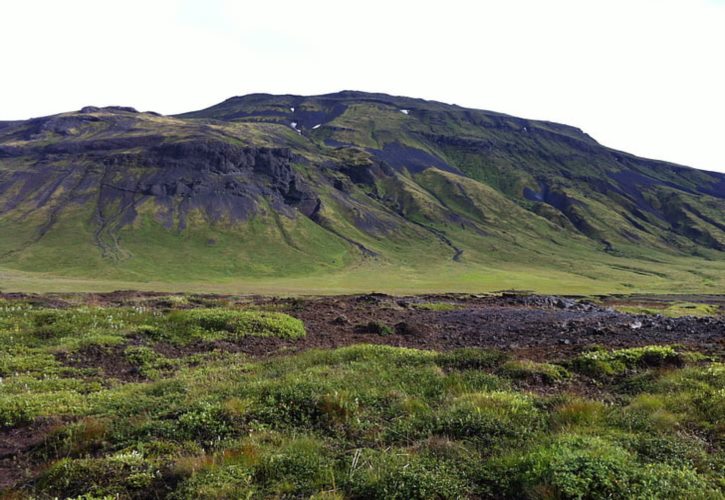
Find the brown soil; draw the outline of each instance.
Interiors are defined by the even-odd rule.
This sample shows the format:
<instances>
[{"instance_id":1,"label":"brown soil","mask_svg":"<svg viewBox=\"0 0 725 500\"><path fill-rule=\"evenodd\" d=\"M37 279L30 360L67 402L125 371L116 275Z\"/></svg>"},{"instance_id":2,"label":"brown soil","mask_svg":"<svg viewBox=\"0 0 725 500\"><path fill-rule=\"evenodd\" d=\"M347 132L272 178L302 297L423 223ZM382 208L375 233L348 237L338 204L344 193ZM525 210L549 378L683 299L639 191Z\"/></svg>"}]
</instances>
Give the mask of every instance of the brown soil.
<instances>
[{"instance_id":1,"label":"brown soil","mask_svg":"<svg viewBox=\"0 0 725 500\"><path fill-rule=\"evenodd\" d=\"M137 367L130 363L126 358L123 353L125 346L110 346L90 345L72 353L61 352L57 353L56 358L65 365L76 368L96 368L101 371L103 375L119 379L128 382L134 382L143 380L145 378L139 372Z\"/></svg>"},{"instance_id":2,"label":"brown soil","mask_svg":"<svg viewBox=\"0 0 725 500\"><path fill-rule=\"evenodd\" d=\"M659 316L623 314L605 306L571 298L505 293L481 296L456 294L397 297L382 294L297 298L275 298L256 296L190 296L186 307L222 302L232 306L265 308L288 313L302 320L307 330L306 338L294 340L271 338L247 337L235 342L220 341L178 346L159 343L154 347L163 355L175 357L217 349L247 353L253 356L268 356L317 348L331 348L361 343L380 344L436 350L446 350L464 347L481 347L503 349L522 357L534 359L555 359L578 352L591 345L619 348L655 344L682 344L710 354L723 354L725 347L725 316L668 318ZM173 305L162 294L130 291L101 294L33 295L32 300L40 305L46 300L49 307L62 307L83 302L111 306L139 304L166 309ZM92 348L69 355L60 355L64 363L72 366L101 368L106 375L130 381L143 379L122 355L123 348ZM649 299L671 301L694 300L719 304L725 303L725 296L656 296ZM430 303L451 305L455 310L429 310L422 307ZM628 302L626 297L603 299L605 305L609 299L619 304ZM28 296L15 295L4 297L28 300ZM638 296L632 300L640 303L644 296Z\"/></svg>"},{"instance_id":3,"label":"brown soil","mask_svg":"<svg viewBox=\"0 0 725 500\"><path fill-rule=\"evenodd\" d=\"M295 342L275 339L245 339L239 349L254 355L267 355L276 350L294 351L311 348L328 348L359 343L383 344L437 350L445 350L464 347L487 347L513 351L522 357L551 359L578 351L593 344L616 348L656 344L685 344L705 352L720 353L725 346L725 317L675 318L623 314L590 303L552 297L510 295L487 297L449 295L401 298L379 295L285 300L262 301L258 305L277 307L303 320L308 330L307 338ZM457 310L439 311L420 309L420 303L443 302L454 304ZM387 336L372 332L367 325L371 322L388 326L396 332Z\"/></svg>"},{"instance_id":4,"label":"brown soil","mask_svg":"<svg viewBox=\"0 0 725 500\"><path fill-rule=\"evenodd\" d=\"M52 418L39 418L29 425L12 428L7 428L0 430L0 498L3 498L2 493L3 489L14 485L24 478L33 477L37 472L37 464L32 460L30 451L43 443L48 436L63 425L63 421L58 418Z\"/></svg>"},{"instance_id":5,"label":"brown soil","mask_svg":"<svg viewBox=\"0 0 725 500\"><path fill-rule=\"evenodd\" d=\"M307 330L306 338L294 340L271 338L247 337L237 342L220 341L178 346L160 343L154 348L170 358L217 349L245 353L259 358L317 348L332 348L362 343L379 344L435 350L447 350L465 347L478 347L502 349L521 357L538 360L552 360L579 352L591 345L619 348L656 344L682 344L703 352L719 355L725 352L725 320L723 316L699 318L691 317L675 318L626 314L586 301L557 297L509 294L493 296L476 296L451 294L405 297L371 294L371 295L299 298L233 297L214 297L240 307L257 307L286 312L302 320ZM143 299L135 292L118 292L111 294L94 296L101 304L118 305ZM114 357L107 359L100 357L109 375L127 378L134 375L125 367L112 367ZM423 308L430 303L450 305L454 310L430 310ZM722 303L722 296L712 296L713 303ZM146 297L150 302L158 299ZM385 327L393 333L386 334Z\"/></svg>"}]
</instances>

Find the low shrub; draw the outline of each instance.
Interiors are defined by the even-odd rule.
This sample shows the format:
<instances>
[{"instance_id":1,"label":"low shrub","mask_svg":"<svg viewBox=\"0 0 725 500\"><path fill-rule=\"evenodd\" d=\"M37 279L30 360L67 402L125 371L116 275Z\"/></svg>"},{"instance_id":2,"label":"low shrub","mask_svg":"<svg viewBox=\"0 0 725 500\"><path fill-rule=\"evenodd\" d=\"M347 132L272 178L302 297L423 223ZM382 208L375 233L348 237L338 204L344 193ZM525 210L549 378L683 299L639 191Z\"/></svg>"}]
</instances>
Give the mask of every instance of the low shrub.
<instances>
[{"instance_id":1,"label":"low shrub","mask_svg":"<svg viewBox=\"0 0 725 500\"><path fill-rule=\"evenodd\" d=\"M503 391L494 391L466 394L455 399L447 406L441 409L438 415L436 426L436 433L455 438L469 439L487 447L508 445L513 441L522 441L542 429L544 421L543 416L537 409L532 398L523 394Z\"/></svg>"},{"instance_id":2,"label":"low shrub","mask_svg":"<svg viewBox=\"0 0 725 500\"><path fill-rule=\"evenodd\" d=\"M521 359L523 360L514 360L507 362L500 367L497 373L502 376L512 379L534 383L553 384L564 380L570 377L569 372L563 367L558 365L546 363L540 363L529 360Z\"/></svg>"},{"instance_id":3,"label":"low shrub","mask_svg":"<svg viewBox=\"0 0 725 500\"><path fill-rule=\"evenodd\" d=\"M157 378L163 373L174 368L178 363L159 354L151 348L146 346L132 346L125 349L124 354L125 358L134 366L138 369L139 373L148 378L153 379Z\"/></svg>"},{"instance_id":4,"label":"low shrub","mask_svg":"<svg viewBox=\"0 0 725 500\"><path fill-rule=\"evenodd\" d=\"M251 410L252 418L276 427L281 426L308 427L318 427L324 418L320 405L320 397L326 392L327 388L320 384L305 382L291 383L275 384L265 388L261 391L258 404Z\"/></svg>"},{"instance_id":5,"label":"low shrub","mask_svg":"<svg viewBox=\"0 0 725 500\"><path fill-rule=\"evenodd\" d=\"M101 496L110 495L128 498L147 498L155 496L153 491L161 486L159 479L158 465L149 461L141 454L135 451L121 452L102 458L62 459L49 468L40 478L39 483L49 494L67 498L72 496L85 495Z\"/></svg>"},{"instance_id":6,"label":"low shrub","mask_svg":"<svg viewBox=\"0 0 725 500\"><path fill-rule=\"evenodd\" d=\"M371 450L365 450L354 455L348 478L343 489L354 498L382 498L394 500L435 499L453 499L467 496L467 485L464 477L456 468L440 461L436 461L402 450L392 450L385 452Z\"/></svg>"},{"instance_id":7,"label":"low shrub","mask_svg":"<svg viewBox=\"0 0 725 500\"><path fill-rule=\"evenodd\" d=\"M74 308L56 315L24 306L0 311L0 424L12 442L17 436L33 465L27 478L10 487L31 498L399 498L722 498L725 365L669 346L575 354L576 362L564 365L576 375L563 384L569 373L558 365L511 359L499 350L465 349L442 352L378 345L358 345L257 358L203 341L249 335L238 315L269 318L272 313L223 309L162 311L140 305L134 308ZM123 347L72 352L71 346L106 338L121 339ZM35 327L64 323L74 326L69 336L34 337ZM153 380L106 376L128 372L129 362ZM184 342L201 341L181 348L155 342ZM535 388L538 395L525 392L529 383L551 385ZM278 334L261 325L265 335ZM577 373L595 373L595 380Z\"/></svg>"},{"instance_id":8,"label":"low shrub","mask_svg":"<svg viewBox=\"0 0 725 500\"><path fill-rule=\"evenodd\" d=\"M51 353L41 352L35 349L20 348L11 350L0 351L0 376L5 377L18 373L41 373L45 375L51 374L57 372L61 365Z\"/></svg>"},{"instance_id":9,"label":"low shrub","mask_svg":"<svg viewBox=\"0 0 725 500\"><path fill-rule=\"evenodd\" d=\"M662 434L638 433L627 433L613 437L617 443L637 455L640 461L653 464L666 464L677 467L692 468L696 470L717 470L716 460L710 457L706 451L707 443L697 437L678 433Z\"/></svg>"},{"instance_id":10,"label":"low shrub","mask_svg":"<svg viewBox=\"0 0 725 500\"><path fill-rule=\"evenodd\" d=\"M495 350L471 348L463 348L437 354L436 363L443 368L460 370L481 369L492 369L498 367L508 359L508 356L503 352Z\"/></svg>"},{"instance_id":11,"label":"low shrub","mask_svg":"<svg viewBox=\"0 0 725 500\"><path fill-rule=\"evenodd\" d=\"M223 439L233 434L237 428L237 426L232 417L222 404L206 402L202 402L178 416L178 423L177 428L179 433L177 437L209 443Z\"/></svg>"},{"instance_id":12,"label":"low shrub","mask_svg":"<svg viewBox=\"0 0 725 500\"><path fill-rule=\"evenodd\" d=\"M572 360L571 365L574 370L592 377L603 377L621 375L627 371L642 368L670 366L676 367L684 365L686 357L670 346L648 346L610 351L602 349L591 350L580 355Z\"/></svg>"},{"instance_id":13,"label":"low shrub","mask_svg":"<svg viewBox=\"0 0 725 500\"><path fill-rule=\"evenodd\" d=\"M256 404L249 411L249 419L276 428L292 427L302 430L314 429L335 433L341 429L348 433L356 433L365 422L362 418L364 393L330 387L323 383L308 381L288 381L278 384L274 384L263 389Z\"/></svg>"},{"instance_id":14,"label":"low shrub","mask_svg":"<svg viewBox=\"0 0 725 500\"><path fill-rule=\"evenodd\" d=\"M254 469L254 479L277 497L292 494L296 496L309 495L323 489L328 489L334 485L335 469L334 461L330 458L321 442L313 438L305 437L300 437L269 448L262 455L260 463Z\"/></svg>"},{"instance_id":15,"label":"low shrub","mask_svg":"<svg viewBox=\"0 0 725 500\"><path fill-rule=\"evenodd\" d=\"M221 466L215 466L203 469L197 473L193 474L179 485L178 489L171 494L170 498L179 500L215 498L226 499L246 499L259 497L257 488L255 487L251 469L244 465L236 464L230 464Z\"/></svg>"},{"instance_id":16,"label":"low shrub","mask_svg":"<svg viewBox=\"0 0 725 500\"><path fill-rule=\"evenodd\" d=\"M600 402L575 397L558 405L553 410L550 419L551 425L556 429L578 426L583 427L590 427L595 426L604 420L606 413L606 406Z\"/></svg>"},{"instance_id":17,"label":"low shrub","mask_svg":"<svg viewBox=\"0 0 725 500\"><path fill-rule=\"evenodd\" d=\"M716 498L717 492L692 469L672 467L664 464L643 465L638 463L635 456L623 448L599 437L572 435L565 435L555 439L552 443L521 454L515 454L499 461L495 467L486 470L482 477L483 489L500 497L513 498L617 498Z\"/></svg>"},{"instance_id":18,"label":"low shrub","mask_svg":"<svg viewBox=\"0 0 725 500\"><path fill-rule=\"evenodd\" d=\"M136 327L134 333L139 335L144 336L152 340L161 340L165 338L165 334L162 329L155 325L141 324Z\"/></svg>"},{"instance_id":19,"label":"low shrub","mask_svg":"<svg viewBox=\"0 0 725 500\"><path fill-rule=\"evenodd\" d=\"M37 455L46 459L61 458L82 455L102 448L109 434L109 425L107 420L94 417L86 417L76 422L71 423L64 426L60 426L46 437L41 447L36 451Z\"/></svg>"},{"instance_id":20,"label":"low shrub","mask_svg":"<svg viewBox=\"0 0 725 500\"><path fill-rule=\"evenodd\" d=\"M241 310L215 308L213 309L197 309L173 311L168 316L169 327L179 330L176 334L201 334L205 332L221 334L225 336L251 336L287 338L291 339L304 337L306 333L303 323L299 320L283 313L263 311Z\"/></svg>"},{"instance_id":21,"label":"low shrub","mask_svg":"<svg viewBox=\"0 0 725 500\"><path fill-rule=\"evenodd\" d=\"M0 390L0 427L11 427L31 423L36 417L51 416L61 416L81 414L88 409L88 403L84 395L74 390L67 390L66 389L48 392L36 392L17 394L3 394Z\"/></svg>"},{"instance_id":22,"label":"low shrub","mask_svg":"<svg viewBox=\"0 0 725 500\"><path fill-rule=\"evenodd\" d=\"M72 320L73 315L63 310L40 310L32 316L33 327L31 334L35 337L42 340L56 339L74 334L75 326Z\"/></svg>"},{"instance_id":23,"label":"low shrub","mask_svg":"<svg viewBox=\"0 0 725 500\"><path fill-rule=\"evenodd\" d=\"M621 427L632 430L644 431L649 433L654 432L672 431L678 425L679 420L677 415L669 411L666 396L661 395L644 393L637 396L614 417L613 421Z\"/></svg>"}]
</instances>

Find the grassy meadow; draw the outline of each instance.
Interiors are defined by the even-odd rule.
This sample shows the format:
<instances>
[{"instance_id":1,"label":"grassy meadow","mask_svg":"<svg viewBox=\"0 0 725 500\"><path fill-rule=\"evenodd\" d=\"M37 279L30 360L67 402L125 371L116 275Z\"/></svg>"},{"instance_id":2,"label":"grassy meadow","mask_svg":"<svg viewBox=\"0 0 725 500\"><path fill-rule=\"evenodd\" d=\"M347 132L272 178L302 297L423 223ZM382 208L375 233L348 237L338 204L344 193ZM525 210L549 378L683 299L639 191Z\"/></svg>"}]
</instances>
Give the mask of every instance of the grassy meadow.
<instances>
[{"instance_id":1,"label":"grassy meadow","mask_svg":"<svg viewBox=\"0 0 725 500\"><path fill-rule=\"evenodd\" d=\"M725 366L720 358L671 345L621 349L595 348L550 359L531 360L496 350L468 348L442 352L385 346L361 345L258 358L233 349L246 338L305 338L305 326L291 314L255 307L231 307L221 299L173 296L116 308L82 303L62 310L22 300L0 301L0 428L6 441L19 452L15 462L0 462L0 471L13 479L2 484L6 498L317 498L421 498L724 498Z\"/></svg>"},{"instance_id":2,"label":"grassy meadow","mask_svg":"<svg viewBox=\"0 0 725 500\"><path fill-rule=\"evenodd\" d=\"M126 289L196 293L256 293L270 295L328 295L376 291L394 294L410 294L436 292L456 292L479 293L512 289L533 291L537 293L586 295L621 293L693 293L716 294L725 290L725 261L656 254L647 259L625 259L613 256L595 256L585 251L571 253L568 259L557 258L553 266L551 260L540 262L534 252L521 250L508 261L481 258L465 257L463 263L441 258L427 262L430 252L415 248L420 251L414 258L399 263L383 259L359 258L351 261L343 268L314 268L307 272L294 271L287 274L285 269L298 261L294 255L266 256L287 262L276 271L248 276L240 275L233 269L226 273L217 268L225 259L221 257L208 266L190 255L186 265L179 261L166 269L161 263L155 271L150 268L155 260L150 257L141 261L150 271L144 276L143 270L129 274L124 264L108 264L94 272L94 267L63 273L0 266L0 291L45 292L87 292ZM183 267L197 267L190 275ZM160 248L157 255L165 255Z\"/></svg>"}]
</instances>

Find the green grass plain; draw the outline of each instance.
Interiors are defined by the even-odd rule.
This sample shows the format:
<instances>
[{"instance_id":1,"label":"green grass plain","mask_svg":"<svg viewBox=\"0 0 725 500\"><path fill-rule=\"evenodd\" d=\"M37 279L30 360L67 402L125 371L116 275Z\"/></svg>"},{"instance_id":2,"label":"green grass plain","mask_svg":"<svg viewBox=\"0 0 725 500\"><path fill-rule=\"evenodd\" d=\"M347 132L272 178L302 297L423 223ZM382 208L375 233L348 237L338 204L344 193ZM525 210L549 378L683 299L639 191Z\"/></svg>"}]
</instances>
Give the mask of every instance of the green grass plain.
<instances>
[{"instance_id":1,"label":"green grass plain","mask_svg":"<svg viewBox=\"0 0 725 500\"><path fill-rule=\"evenodd\" d=\"M638 272L630 272L613 263L589 263L568 272L514 263L485 266L464 266L455 262L423 266L404 267L400 265L380 262L363 262L342 271L321 273L307 276L238 278L216 276L206 280L178 280L170 276L166 279L145 281L137 280L80 278L49 273L37 273L0 267L0 290L7 292L94 292L133 289L152 291L279 294L286 295L328 295L374 291L395 294L416 294L430 292L457 292L480 293L507 290L525 290L540 293L585 295L623 293L694 293L717 294L725 292L725 262L710 262L711 267L702 270L702 261L692 258L680 258L667 263L667 275L661 275L662 266L644 261L636 261Z\"/></svg>"}]
</instances>

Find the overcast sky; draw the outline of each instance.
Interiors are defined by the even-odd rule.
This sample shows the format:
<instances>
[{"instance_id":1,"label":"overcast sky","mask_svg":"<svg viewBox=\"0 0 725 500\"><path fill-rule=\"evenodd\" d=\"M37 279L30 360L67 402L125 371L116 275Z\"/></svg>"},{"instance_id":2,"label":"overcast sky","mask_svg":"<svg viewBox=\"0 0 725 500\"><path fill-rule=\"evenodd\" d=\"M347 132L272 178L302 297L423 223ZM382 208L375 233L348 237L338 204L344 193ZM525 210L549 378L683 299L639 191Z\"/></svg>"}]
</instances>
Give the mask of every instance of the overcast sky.
<instances>
[{"instance_id":1,"label":"overcast sky","mask_svg":"<svg viewBox=\"0 0 725 500\"><path fill-rule=\"evenodd\" d=\"M351 89L413 96L578 126L605 145L647 157L662 159L710 170L725 171L725 0L624 0L378 1L271 0L257 1L205 0L3 0L0 4L0 119L21 119L96 105L121 104L168 114L203 108L229 97L254 92L316 94Z\"/></svg>"}]
</instances>

